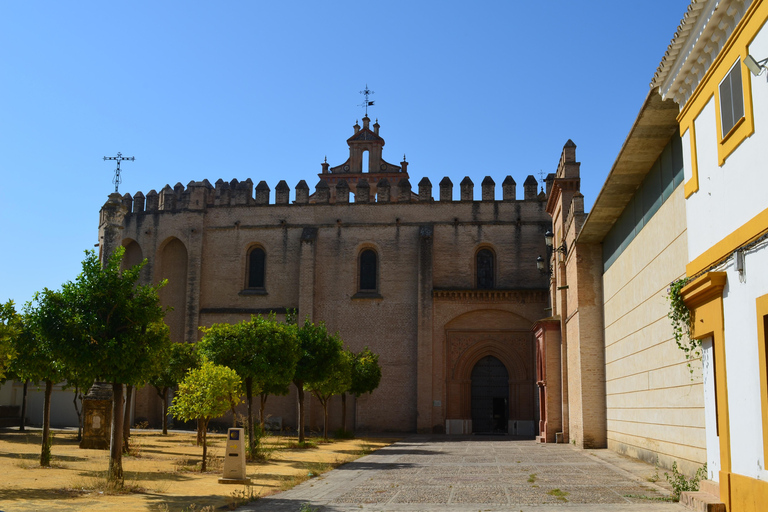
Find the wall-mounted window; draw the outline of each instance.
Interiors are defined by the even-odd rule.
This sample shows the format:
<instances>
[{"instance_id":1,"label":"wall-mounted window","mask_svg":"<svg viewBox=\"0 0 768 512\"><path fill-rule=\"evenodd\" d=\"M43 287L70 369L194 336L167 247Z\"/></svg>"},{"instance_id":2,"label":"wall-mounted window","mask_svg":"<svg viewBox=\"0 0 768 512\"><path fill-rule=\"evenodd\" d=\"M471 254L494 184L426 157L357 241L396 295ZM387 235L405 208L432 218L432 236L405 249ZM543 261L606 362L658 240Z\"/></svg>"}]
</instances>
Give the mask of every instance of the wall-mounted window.
<instances>
[{"instance_id":1,"label":"wall-mounted window","mask_svg":"<svg viewBox=\"0 0 768 512\"><path fill-rule=\"evenodd\" d=\"M489 249L485 248L478 251L476 255L476 273L477 289L494 289L494 253Z\"/></svg>"},{"instance_id":2,"label":"wall-mounted window","mask_svg":"<svg viewBox=\"0 0 768 512\"><path fill-rule=\"evenodd\" d=\"M257 290L261 290L265 289L265 264L266 258L265 251L260 247L253 247L248 254L247 263L247 289Z\"/></svg>"},{"instance_id":3,"label":"wall-mounted window","mask_svg":"<svg viewBox=\"0 0 768 512\"><path fill-rule=\"evenodd\" d=\"M738 121L744 117L744 104L742 80L741 60L739 58L719 85L719 96L721 123L721 137L724 137L731 131Z\"/></svg>"},{"instance_id":4,"label":"wall-mounted window","mask_svg":"<svg viewBox=\"0 0 768 512\"><path fill-rule=\"evenodd\" d=\"M375 251L371 249L366 249L360 253L359 262L359 292L375 292L378 290L377 286L378 282L377 275L377 255Z\"/></svg>"}]
</instances>

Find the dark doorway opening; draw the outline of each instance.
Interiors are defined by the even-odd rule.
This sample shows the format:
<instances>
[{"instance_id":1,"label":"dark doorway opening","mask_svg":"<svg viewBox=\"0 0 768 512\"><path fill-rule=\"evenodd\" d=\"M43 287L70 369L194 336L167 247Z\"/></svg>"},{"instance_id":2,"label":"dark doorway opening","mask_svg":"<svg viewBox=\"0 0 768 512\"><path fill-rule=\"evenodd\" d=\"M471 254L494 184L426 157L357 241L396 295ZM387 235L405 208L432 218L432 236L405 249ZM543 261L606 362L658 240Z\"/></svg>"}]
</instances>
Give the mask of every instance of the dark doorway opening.
<instances>
[{"instance_id":1,"label":"dark doorway opening","mask_svg":"<svg viewBox=\"0 0 768 512\"><path fill-rule=\"evenodd\" d=\"M486 356L479 361L472 370L471 379L472 394L471 398L472 426L473 433L492 434L506 434L508 430L509 398L509 376L506 368L502 362L493 356Z\"/></svg>"}]
</instances>

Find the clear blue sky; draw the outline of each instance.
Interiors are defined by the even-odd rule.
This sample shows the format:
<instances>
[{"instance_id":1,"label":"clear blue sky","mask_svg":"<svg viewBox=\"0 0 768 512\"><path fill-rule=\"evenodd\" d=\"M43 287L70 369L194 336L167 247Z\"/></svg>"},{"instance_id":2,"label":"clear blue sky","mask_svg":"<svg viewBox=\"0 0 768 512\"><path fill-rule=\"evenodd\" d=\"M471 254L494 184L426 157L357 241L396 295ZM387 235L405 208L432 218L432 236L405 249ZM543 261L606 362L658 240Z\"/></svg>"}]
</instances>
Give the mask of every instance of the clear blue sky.
<instances>
[{"instance_id":1,"label":"clear blue sky","mask_svg":"<svg viewBox=\"0 0 768 512\"><path fill-rule=\"evenodd\" d=\"M482 177L490 174L499 186L508 173L517 181L519 197L526 175L554 172L564 143L570 138L577 144L586 204L590 208L646 96L654 72L687 7L689 0L576 1L410 2L229 1L225 2L111 2L9 1L0 3L0 273L0 302L11 298L20 306L42 287L55 288L78 275L84 251L97 243L98 212L112 190L113 163L101 159L120 152L137 160L123 164L122 193L143 192L193 180L266 180L272 190L281 178L292 188L303 178L313 189L325 155L333 166L343 162L349 154L345 142L362 113L360 93L367 83L374 92L370 118L380 120L385 159L396 164L406 153L413 185L426 175L435 186L446 175L457 185L465 175L473 179L477 198Z\"/></svg>"}]
</instances>

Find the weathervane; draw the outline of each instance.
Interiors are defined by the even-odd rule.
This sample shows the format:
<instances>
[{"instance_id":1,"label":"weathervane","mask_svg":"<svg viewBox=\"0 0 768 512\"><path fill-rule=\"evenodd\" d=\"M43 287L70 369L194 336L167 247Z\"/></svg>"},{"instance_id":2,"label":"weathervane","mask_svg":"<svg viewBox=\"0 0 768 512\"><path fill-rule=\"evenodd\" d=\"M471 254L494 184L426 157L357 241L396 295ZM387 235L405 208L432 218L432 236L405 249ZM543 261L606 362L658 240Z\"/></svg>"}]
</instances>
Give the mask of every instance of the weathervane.
<instances>
[{"instance_id":1,"label":"weathervane","mask_svg":"<svg viewBox=\"0 0 768 512\"><path fill-rule=\"evenodd\" d=\"M369 90L369 89L366 83L365 89L359 93L364 95L365 99L364 103L363 103L357 106L364 107L365 109L365 115L367 118L367 112L368 106L372 106L374 105L374 101L369 101L369 99L368 99L370 95L374 94L374 91Z\"/></svg>"},{"instance_id":2,"label":"weathervane","mask_svg":"<svg viewBox=\"0 0 768 512\"><path fill-rule=\"evenodd\" d=\"M118 152L116 157L109 157L105 156L103 157L104 161L113 160L117 161L117 166L115 171L115 175L113 179L113 183L115 184L115 193L117 193L119 185L121 182L120 169L120 165L121 161L125 160L130 161L134 161L136 157L123 157L121 153L122 152Z\"/></svg>"},{"instance_id":3,"label":"weathervane","mask_svg":"<svg viewBox=\"0 0 768 512\"><path fill-rule=\"evenodd\" d=\"M540 169L539 175L540 177L540 182L541 190L543 193L544 189L544 175L543 170Z\"/></svg>"}]
</instances>

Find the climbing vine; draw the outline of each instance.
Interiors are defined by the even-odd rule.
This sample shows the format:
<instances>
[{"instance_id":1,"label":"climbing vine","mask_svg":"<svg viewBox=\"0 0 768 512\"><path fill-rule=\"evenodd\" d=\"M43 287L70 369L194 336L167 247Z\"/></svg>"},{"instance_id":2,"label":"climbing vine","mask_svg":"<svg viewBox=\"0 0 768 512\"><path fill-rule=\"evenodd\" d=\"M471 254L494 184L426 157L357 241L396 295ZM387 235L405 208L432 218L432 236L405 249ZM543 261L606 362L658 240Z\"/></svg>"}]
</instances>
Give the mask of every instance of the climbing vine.
<instances>
[{"instance_id":1,"label":"climbing vine","mask_svg":"<svg viewBox=\"0 0 768 512\"><path fill-rule=\"evenodd\" d=\"M668 315L672 325L674 339L679 349L683 351L688 362L689 370L694 373L689 360L701 357L701 341L691 337L692 316L691 312L685 304L682 297L681 292L682 288L690 281L687 277L675 281L670 284L667 298L670 304L670 309Z\"/></svg>"}]
</instances>

